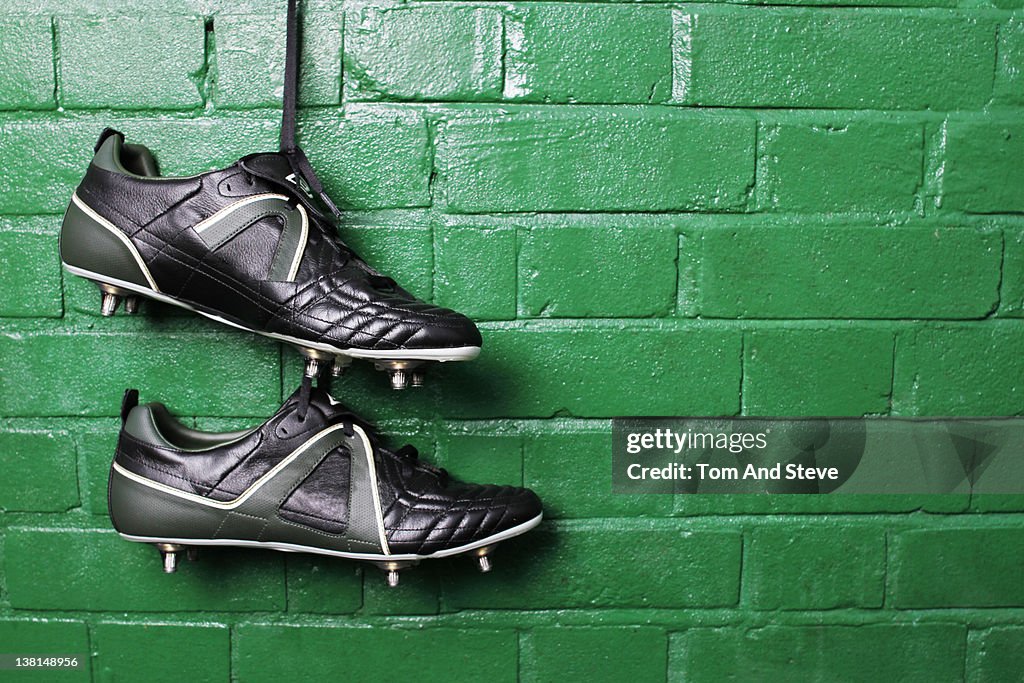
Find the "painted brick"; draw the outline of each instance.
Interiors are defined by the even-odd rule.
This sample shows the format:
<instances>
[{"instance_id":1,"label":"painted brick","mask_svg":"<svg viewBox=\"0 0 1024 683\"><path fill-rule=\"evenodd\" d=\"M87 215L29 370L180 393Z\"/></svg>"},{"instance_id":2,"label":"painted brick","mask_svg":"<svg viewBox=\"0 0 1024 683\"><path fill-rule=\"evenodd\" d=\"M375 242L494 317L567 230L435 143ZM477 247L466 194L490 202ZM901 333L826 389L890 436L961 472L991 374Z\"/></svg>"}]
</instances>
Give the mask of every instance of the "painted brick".
<instances>
[{"instance_id":1,"label":"painted brick","mask_svg":"<svg viewBox=\"0 0 1024 683\"><path fill-rule=\"evenodd\" d=\"M971 632L969 637L967 665L967 682L972 683L1000 683L1012 679L1013 674L1024 671L1024 628L1017 627L999 627Z\"/></svg>"},{"instance_id":2,"label":"painted brick","mask_svg":"<svg viewBox=\"0 0 1024 683\"><path fill-rule=\"evenodd\" d=\"M743 389L744 415L805 415L854 416L885 413L889 407L893 367L893 333L883 329L861 329L845 326L829 329L760 329L746 334Z\"/></svg>"},{"instance_id":3,"label":"painted brick","mask_svg":"<svg viewBox=\"0 0 1024 683\"><path fill-rule=\"evenodd\" d=\"M672 512L672 496L654 495L626 495L613 493L610 461L611 433L606 422L603 430L591 432L567 430L563 433L540 432L524 435L524 483L538 494L544 503L545 518L666 516Z\"/></svg>"},{"instance_id":4,"label":"painted brick","mask_svg":"<svg viewBox=\"0 0 1024 683\"><path fill-rule=\"evenodd\" d=\"M1003 260L1000 305L998 315L1008 317L1024 317L1024 228L1016 227L1004 231L1004 255Z\"/></svg>"},{"instance_id":5,"label":"painted brick","mask_svg":"<svg viewBox=\"0 0 1024 683\"><path fill-rule=\"evenodd\" d=\"M59 214L66 209L72 193L84 174L92 157L94 143L105 126L114 126L123 131L131 142L144 144L154 152L164 175L189 175L232 163L244 154L277 148L278 118L276 114L269 118L148 119L97 117L69 119L48 116L26 120L0 123L0 166L6 170L0 178L0 212L11 214ZM46 149L48 162L40 163L36 155L24 153L33 149Z\"/></svg>"},{"instance_id":6,"label":"painted brick","mask_svg":"<svg viewBox=\"0 0 1024 683\"><path fill-rule=\"evenodd\" d=\"M899 122L886 119L867 121L826 121L822 115L814 114L818 120L804 123L798 122L765 123L759 132L758 205L766 209L809 212L852 211L911 211L915 206L916 194L922 178L923 133L920 124Z\"/></svg>"},{"instance_id":7,"label":"painted brick","mask_svg":"<svg viewBox=\"0 0 1024 683\"><path fill-rule=\"evenodd\" d=\"M1008 415L1021 413L1024 408L1021 380L1024 375L1024 360L1017 351L1024 333L1012 320L1002 324L996 323L929 326L898 335L893 388L893 412L905 415Z\"/></svg>"},{"instance_id":8,"label":"painted brick","mask_svg":"<svg viewBox=\"0 0 1024 683\"><path fill-rule=\"evenodd\" d=\"M738 596L741 543L739 533L695 531L692 526L616 526L615 521L601 521L546 524L521 540L505 541L495 555L493 573L479 577L472 566L453 566L452 572L444 577L444 604L449 609L543 609L638 607L663 608L735 606ZM665 571L667 567L687 567L687 572Z\"/></svg>"},{"instance_id":9,"label":"painted brick","mask_svg":"<svg viewBox=\"0 0 1024 683\"><path fill-rule=\"evenodd\" d=\"M501 630L430 628L407 629L382 627L367 628L353 627L328 628L244 624L237 627L234 651L237 679L254 682L284 680L300 669L312 680L375 680L383 670L396 680L469 680L487 671L487 678L496 681L515 681L517 650L515 632ZM437 656L442 653L458 653L458 656ZM321 656L330 651L331 657Z\"/></svg>"},{"instance_id":10,"label":"painted brick","mask_svg":"<svg viewBox=\"0 0 1024 683\"><path fill-rule=\"evenodd\" d=\"M1024 529L1015 528L957 528L907 531L895 535L890 550L892 605L901 609L944 607L1024 607L1024 584L1020 580L1020 568L1024 562Z\"/></svg>"},{"instance_id":11,"label":"painted brick","mask_svg":"<svg viewBox=\"0 0 1024 683\"><path fill-rule=\"evenodd\" d=\"M507 228L443 227L435 230L435 301L440 305L452 308L476 320L491 320L514 319L516 315L516 250L516 230Z\"/></svg>"},{"instance_id":12,"label":"painted brick","mask_svg":"<svg viewBox=\"0 0 1024 683\"><path fill-rule=\"evenodd\" d=\"M523 486L523 472L522 437L517 434L486 434L477 429L464 431L453 431L439 435L437 452L437 463L447 469L455 476L465 481L482 482L504 485Z\"/></svg>"},{"instance_id":13,"label":"painted brick","mask_svg":"<svg viewBox=\"0 0 1024 683\"><path fill-rule=\"evenodd\" d=\"M542 322L483 327L483 353L473 362L439 364L428 369L429 377L425 387L396 396L382 376L367 363L354 364L342 381L335 384L338 397L374 421L434 416L454 418L499 418L564 416L609 417L622 415L735 414L739 411L741 330L698 323L682 325L629 324L617 321L587 324ZM284 386L289 394L301 382L302 364L299 354L284 351ZM589 391L579 392L580 381L585 381Z\"/></svg>"},{"instance_id":14,"label":"painted brick","mask_svg":"<svg viewBox=\"0 0 1024 683\"><path fill-rule=\"evenodd\" d=\"M524 326L484 330L484 352L477 361L440 368L434 374L446 384L438 397L442 414L454 417L547 417L558 414L586 417L609 417L623 415L734 414L738 409L740 345L740 332L709 327L634 327L615 322L608 325L555 328L546 326ZM589 389L585 392L578 391L584 377Z\"/></svg>"},{"instance_id":15,"label":"painted brick","mask_svg":"<svg viewBox=\"0 0 1024 683\"><path fill-rule=\"evenodd\" d=\"M190 175L224 167L234 163L242 156L256 152L277 151L280 119L277 112L261 112L257 116L186 119L142 118L111 121L104 117L94 119L89 128L90 135L94 138L105 125L113 125L123 131L131 142L146 145L154 153L164 175ZM83 152L86 158L79 170L78 176L84 175L96 139L91 139Z\"/></svg>"},{"instance_id":16,"label":"painted brick","mask_svg":"<svg viewBox=\"0 0 1024 683\"><path fill-rule=\"evenodd\" d=\"M424 300L431 300L433 287L433 237L430 227L404 227L396 225L349 226L344 224L339 231L343 241L355 250L359 255L376 269L395 279L402 287Z\"/></svg>"},{"instance_id":17,"label":"painted brick","mask_svg":"<svg viewBox=\"0 0 1024 683\"><path fill-rule=\"evenodd\" d=\"M226 626L218 624L132 624L100 623L92 627L92 643L95 654L94 669L97 680L143 680L158 683L184 680L209 683L228 680L230 676L230 632Z\"/></svg>"},{"instance_id":18,"label":"painted brick","mask_svg":"<svg viewBox=\"0 0 1024 683\"><path fill-rule=\"evenodd\" d=\"M874 227L763 227L706 229L702 237L697 310L705 317L742 318L974 318L987 316L999 300L1002 241L999 232L952 228L918 227L886 228Z\"/></svg>"},{"instance_id":19,"label":"painted brick","mask_svg":"<svg viewBox=\"0 0 1024 683\"><path fill-rule=\"evenodd\" d=\"M385 7L362 4L350 8L346 16L345 55L346 94L349 99L453 100L462 101L498 99L502 84L502 14L498 11L486 8L445 5L436 7L427 5L412 5Z\"/></svg>"},{"instance_id":20,"label":"painted brick","mask_svg":"<svg viewBox=\"0 0 1024 683\"><path fill-rule=\"evenodd\" d=\"M234 549L203 549L197 562L185 562L173 576L164 576L158 551L150 545L124 541L110 529L55 529L11 528L6 532L4 557L9 601L17 609L111 611L266 611L283 609L285 604L284 563L280 553Z\"/></svg>"},{"instance_id":21,"label":"painted brick","mask_svg":"<svg viewBox=\"0 0 1024 683\"><path fill-rule=\"evenodd\" d=\"M311 118L301 128L303 145L333 200L343 209L363 209L426 206L430 204L429 178L431 167L426 122L418 112L387 108L369 108L348 106L344 115L330 113Z\"/></svg>"},{"instance_id":22,"label":"painted brick","mask_svg":"<svg viewBox=\"0 0 1024 683\"><path fill-rule=\"evenodd\" d=\"M649 681L663 680L666 667L667 640L664 631L652 628L575 628L558 627L536 629L522 635L520 664L522 681L586 680L592 683L604 681L615 682L626 680Z\"/></svg>"},{"instance_id":23,"label":"painted brick","mask_svg":"<svg viewBox=\"0 0 1024 683\"><path fill-rule=\"evenodd\" d=\"M694 629L674 637L670 647L670 679L695 683L724 680L740 670L745 681L785 681L822 683L838 680L894 680L925 683L962 680L962 669L965 652L965 630L963 626L951 624L915 624L877 624L858 626L770 626L748 629Z\"/></svg>"},{"instance_id":24,"label":"painted brick","mask_svg":"<svg viewBox=\"0 0 1024 683\"><path fill-rule=\"evenodd\" d=\"M858 528L808 523L788 525L784 528L761 528L753 530L744 554L743 599L756 609L818 610L842 608L881 608L883 599L885 570L885 533L880 528Z\"/></svg>"},{"instance_id":25,"label":"painted brick","mask_svg":"<svg viewBox=\"0 0 1024 683\"><path fill-rule=\"evenodd\" d=\"M1024 18L1012 17L999 27L998 59L996 70L993 97L993 102L998 105L1015 106L1024 106Z\"/></svg>"},{"instance_id":26,"label":"painted brick","mask_svg":"<svg viewBox=\"0 0 1024 683\"><path fill-rule=\"evenodd\" d=\"M77 426L74 430L75 447L79 457L80 477L79 485L81 490L83 509L94 515L108 516L107 490L110 468L115 452L120 424L119 417L90 421L87 425Z\"/></svg>"},{"instance_id":27,"label":"painted brick","mask_svg":"<svg viewBox=\"0 0 1024 683\"><path fill-rule=\"evenodd\" d=\"M30 620L11 620L0 620L0 639L6 654L19 654L24 656L41 655L76 656L80 658L79 665L76 669L50 669L45 671L44 678L24 671L8 676L14 680L44 680L58 683L79 681L86 682L91 680L88 658L89 648L89 637L86 624L75 621L63 621L54 619Z\"/></svg>"},{"instance_id":28,"label":"painted brick","mask_svg":"<svg viewBox=\"0 0 1024 683\"><path fill-rule=\"evenodd\" d=\"M676 86L676 97L691 105L879 109L940 109L980 108L989 100L995 48L993 21L945 12L914 14L901 10L884 10L871 13L847 9L779 9L745 8L739 11L713 11L676 16L677 31L676 72L690 75Z\"/></svg>"},{"instance_id":29,"label":"painted brick","mask_svg":"<svg viewBox=\"0 0 1024 683\"><path fill-rule=\"evenodd\" d=\"M0 44L5 46L0 58L0 109L51 109L56 107L53 55L53 39L50 19L46 17L30 17L18 18L8 17L0 21Z\"/></svg>"},{"instance_id":30,"label":"painted brick","mask_svg":"<svg viewBox=\"0 0 1024 683\"><path fill-rule=\"evenodd\" d=\"M218 106L230 108L280 107L283 96L285 51L285 11L275 14L246 14L217 16L214 21L216 60L216 86L214 98ZM331 13L305 12L303 16L299 100L303 105L332 105L340 102L342 17Z\"/></svg>"},{"instance_id":31,"label":"painted brick","mask_svg":"<svg viewBox=\"0 0 1024 683\"><path fill-rule=\"evenodd\" d=\"M69 434L63 431L11 431L4 429L0 434L0 455L6 472L0 482L0 510L15 511L62 512L79 504L79 496L75 446Z\"/></svg>"},{"instance_id":32,"label":"painted brick","mask_svg":"<svg viewBox=\"0 0 1024 683\"><path fill-rule=\"evenodd\" d=\"M674 514L679 516L698 517L705 515L736 515L741 514L764 515L792 514L803 515L822 515L840 513L910 513L915 512L962 513L971 509L970 493L903 495L894 494L822 495L809 494L791 495L714 494L682 494L675 496Z\"/></svg>"},{"instance_id":33,"label":"painted brick","mask_svg":"<svg viewBox=\"0 0 1024 683\"><path fill-rule=\"evenodd\" d=\"M63 312L63 300L61 286L62 275L53 220L48 219L30 218L7 219L0 217L0 317L60 317Z\"/></svg>"},{"instance_id":34,"label":"painted brick","mask_svg":"<svg viewBox=\"0 0 1024 683\"><path fill-rule=\"evenodd\" d=\"M394 590L387 585L384 573L369 564L364 570L363 599L363 606L360 613L364 615L435 615L439 614L440 578L439 573L445 571L446 565L439 566L429 562L420 565L413 570L403 572L401 576L401 590Z\"/></svg>"},{"instance_id":35,"label":"painted brick","mask_svg":"<svg viewBox=\"0 0 1024 683\"><path fill-rule=\"evenodd\" d=\"M494 112L456 114L440 127L438 168L444 176L448 211L459 213L518 211L575 211L744 210L754 171L754 125L746 118L722 114L585 108L555 111L547 107L526 107Z\"/></svg>"},{"instance_id":36,"label":"painted brick","mask_svg":"<svg viewBox=\"0 0 1024 683\"><path fill-rule=\"evenodd\" d=\"M84 174L91 158L93 146L102 128L70 124L55 118L46 117L33 121L12 120L0 123L0 166L6 170L0 177L0 212L11 214L58 213L65 211L73 190ZM30 149L46 149L50 158L42 165L34 154L25 154ZM53 225L59 224L55 218Z\"/></svg>"},{"instance_id":37,"label":"painted brick","mask_svg":"<svg viewBox=\"0 0 1024 683\"><path fill-rule=\"evenodd\" d=\"M4 371L0 377L0 414L12 416L31 415L118 415L124 388L139 387L145 399L163 401L173 410L212 415L271 413L279 407L279 353L277 345L251 335L235 333L201 334L150 332L143 334L121 333L99 333L79 331L70 335L57 332L9 333L0 334L0 357L4 357ZM61 363L61 373L52 372L54 360L73 357L81 362ZM207 381L216 376L217 392L203 391ZM31 395L26 395L25 387L33 387Z\"/></svg>"},{"instance_id":38,"label":"painted brick","mask_svg":"<svg viewBox=\"0 0 1024 683\"><path fill-rule=\"evenodd\" d=\"M357 563L329 557L297 554L286 555L287 582L287 604L290 612L309 614L344 614L354 612L362 606L362 572Z\"/></svg>"},{"instance_id":39,"label":"painted brick","mask_svg":"<svg viewBox=\"0 0 1024 683\"><path fill-rule=\"evenodd\" d=\"M647 317L667 315L674 308L677 279L675 267L677 236L673 227L651 228L540 227L521 231L518 260L519 282L519 315L527 317Z\"/></svg>"},{"instance_id":40,"label":"painted brick","mask_svg":"<svg viewBox=\"0 0 1024 683\"><path fill-rule=\"evenodd\" d=\"M670 97L672 84L671 41L672 25L670 13L660 8L636 7L603 7L595 5L546 5L517 8L506 21L505 38L506 47L504 96L509 99L531 102L580 103L662 103Z\"/></svg>"},{"instance_id":41,"label":"painted brick","mask_svg":"<svg viewBox=\"0 0 1024 683\"><path fill-rule=\"evenodd\" d=\"M205 67L205 37L204 20L197 16L151 16L131 16L58 19L61 91L60 100L63 106L71 108L164 109L199 108L204 102L201 90Z\"/></svg>"},{"instance_id":42,"label":"painted brick","mask_svg":"<svg viewBox=\"0 0 1024 683\"><path fill-rule=\"evenodd\" d=\"M974 213L1024 212L1024 185L1019 181L1024 168L1024 125L1016 118L1005 122L989 121L950 120L946 127L945 165L942 180L942 207Z\"/></svg>"}]
</instances>

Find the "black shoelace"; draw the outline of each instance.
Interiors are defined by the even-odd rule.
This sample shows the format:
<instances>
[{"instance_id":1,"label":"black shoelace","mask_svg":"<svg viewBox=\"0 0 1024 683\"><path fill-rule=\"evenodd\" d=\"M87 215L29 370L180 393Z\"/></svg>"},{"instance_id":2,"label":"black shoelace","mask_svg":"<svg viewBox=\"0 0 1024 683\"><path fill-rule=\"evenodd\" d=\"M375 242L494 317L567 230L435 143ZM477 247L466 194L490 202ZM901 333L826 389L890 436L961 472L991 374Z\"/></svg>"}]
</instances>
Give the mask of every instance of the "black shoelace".
<instances>
[{"instance_id":1,"label":"black shoelace","mask_svg":"<svg viewBox=\"0 0 1024 683\"><path fill-rule=\"evenodd\" d=\"M354 425L359 425L369 439L374 451L384 453L407 463L415 469L434 475L442 486L448 483L450 476L446 469L437 467L419 459L418 449L408 443L393 451L382 446L379 432L375 426L347 410L338 413L331 418L332 423L342 425L344 434L350 437L354 435ZM310 404L312 389L312 378L305 376L303 380L300 389L296 414L299 421L304 422L306 418Z\"/></svg>"},{"instance_id":2,"label":"black shoelace","mask_svg":"<svg viewBox=\"0 0 1024 683\"><path fill-rule=\"evenodd\" d=\"M306 155L296 141L296 116L299 80L299 70L301 43L300 25L298 13L298 0L288 0L286 32L286 53L282 120L279 150L287 159L296 177L304 180L312 193L318 197L335 217L340 217L340 211L325 191L322 184L311 165Z\"/></svg>"}]
</instances>

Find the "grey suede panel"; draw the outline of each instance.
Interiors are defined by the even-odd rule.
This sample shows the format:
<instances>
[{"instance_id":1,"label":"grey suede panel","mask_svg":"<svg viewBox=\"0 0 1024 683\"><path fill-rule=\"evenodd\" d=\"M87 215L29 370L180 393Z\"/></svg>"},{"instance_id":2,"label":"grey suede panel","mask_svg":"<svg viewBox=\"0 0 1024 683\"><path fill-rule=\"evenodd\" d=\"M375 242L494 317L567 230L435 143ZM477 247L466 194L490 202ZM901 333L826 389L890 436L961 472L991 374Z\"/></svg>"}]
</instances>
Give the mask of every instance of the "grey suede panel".
<instances>
[{"instance_id":1,"label":"grey suede panel","mask_svg":"<svg viewBox=\"0 0 1024 683\"><path fill-rule=\"evenodd\" d=\"M275 216L281 218L284 224L280 240L276 249L268 276L268 280L277 281L286 280L296 253L301 246L303 218L299 210L292 208L283 200L275 198L264 198L250 203L235 210L230 211L209 227L197 234L211 250L215 250L228 242L250 226L261 220Z\"/></svg>"},{"instance_id":2,"label":"grey suede panel","mask_svg":"<svg viewBox=\"0 0 1024 683\"><path fill-rule=\"evenodd\" d=\"M63 220L60 237L60 252L62 261L70 265L103 275L146 287L150 286L136 259L126 244L82 210L76 203L72 202L68 208Z\"/></svg>"},{"instance_id":3,"label":"grey suede panel","mask_svg":"<svg viewBox=\"0 0 1024 683\"><path fill-rule=\"evenodd\" d=\"M110 491L111 515L117 530L130 535L173 538L228 539L291 543L347 552L382 553L370 478L371 473L362 441L357 436L346 437L340 429L321 437L240 505L228 510L195 503L136 482L115 471L111 476ZM283 519L278 514L281 504L327 455L342 445L346 445L352 457L350 488L350 522L345 534L332 534Z\"/></svg>"}]
</instances>

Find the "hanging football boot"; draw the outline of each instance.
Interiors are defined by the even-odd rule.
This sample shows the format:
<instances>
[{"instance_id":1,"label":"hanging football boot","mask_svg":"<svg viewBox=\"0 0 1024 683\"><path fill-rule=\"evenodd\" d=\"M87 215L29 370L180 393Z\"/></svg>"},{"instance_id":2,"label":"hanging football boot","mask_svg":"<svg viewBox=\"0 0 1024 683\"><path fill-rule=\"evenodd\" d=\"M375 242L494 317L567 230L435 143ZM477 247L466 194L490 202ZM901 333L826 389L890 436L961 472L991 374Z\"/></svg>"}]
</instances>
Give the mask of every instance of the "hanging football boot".
<instances>
[{"instance_id":1,"label":"hanging football boot","mask_svg":"<svg viewBox=\"0 0 1024 683\"><path fill-rule=\"evenodd\" d=\"M389 585L397 585L399 571L424 559L464 555L473 558L483 572L491 570L490 551L501 541L524 533L541 522L542 506L534 492L519 487L466 484L419 460L415 449L407 445L393 452L383 447L373 429L308 379L267 422L249 431L223 434L198 431L181 424L159 403L139 405L137 391L128 390L122 408L122 427L109 481L110 516L117 531L127 540L157 545L163 557L165 571L174 572L179 554L204 546L245 546L314 553L373 562L386 571Z\"/></svg>"},{"instance_id":2,"label":"hanging football boot","mask_svg":"<svg viewBox=\"0 0 1024 683\"><path fill-rule=\"evenodd\" d=\"M100 136L93 159L66 212L61 229L60 250L65 269L100 285L102 315L113 315L123 298L126 312L135 313L141 296L188 308L220 322L274 338L297 347L307 357L306 374L312 378L331 365L336 375L354 358L366 359L390 373L393 389L422 385L424 362L469 360L478 355L482 339L474 323L459 313L421 301L371 267L339 239L337 232L339 210L328 196L295 138L299 45L296 0L288 0L285 89L280 151L246 156L230 167L189 177L160 177L154 156L145 146L127 143L121 133L108 128Z\"/></svg>"}]
</instances>

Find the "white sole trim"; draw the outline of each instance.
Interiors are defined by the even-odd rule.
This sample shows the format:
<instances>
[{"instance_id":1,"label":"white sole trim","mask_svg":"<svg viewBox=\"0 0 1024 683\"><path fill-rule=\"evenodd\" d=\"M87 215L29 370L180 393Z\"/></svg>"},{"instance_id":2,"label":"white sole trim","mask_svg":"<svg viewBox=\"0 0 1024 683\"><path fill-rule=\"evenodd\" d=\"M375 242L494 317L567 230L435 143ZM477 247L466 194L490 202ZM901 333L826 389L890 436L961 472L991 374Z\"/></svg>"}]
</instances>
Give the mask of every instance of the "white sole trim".
<instances>
[{"instance_id":1,"label":"white sole trim","mask_svg":"<svg viewBox=\"0 0 1024 683\"><path fill-rule=\"evenodd\" d=\"M323 351L338 356L370 360L419 360L443 362L472 360L480 354L480 346L471 346L439 349L401 350L383 350L375 351L356 349L343 349L327 344L303 340L286 335L255 330L213 314L205 312L153 289L90 271L63 263L63 267L69 272L80 277L118 287L152 299L188 310L225 325L297 346Z\"/></svg>"},{"instance_id":2,"label":"white sole trim","mask_svg":"<svg viewBox=\"0 0 1024 683\"><path fill-rule=\"evenodd\" d=\"M500 542L525 533L540 524L544 514L540 514L528 521L499 533L472 543L426 555L408 554L381 555L368 553L351 553L295 544L228 539L198 539L138 536L126 534L118 534L126 540L144 543L170 543L189 546L217 546L261 548L289 552L298 552L316 554L355 560L378 561L415 561L427 559L436 559L458 555Z\"/></svg>"}]
</instances>

